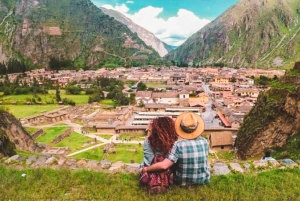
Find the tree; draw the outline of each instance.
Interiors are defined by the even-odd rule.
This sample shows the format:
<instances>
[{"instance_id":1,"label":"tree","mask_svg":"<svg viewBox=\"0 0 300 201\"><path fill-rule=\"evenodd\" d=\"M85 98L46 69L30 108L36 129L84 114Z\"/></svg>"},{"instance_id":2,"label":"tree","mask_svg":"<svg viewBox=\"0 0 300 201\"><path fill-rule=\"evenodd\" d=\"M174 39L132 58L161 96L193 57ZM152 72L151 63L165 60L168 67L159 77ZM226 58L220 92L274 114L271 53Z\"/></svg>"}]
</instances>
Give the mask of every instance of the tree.
<instances>
[{"instance_id":1,"label":"tree","mask_svg":"<svg viewBox=\"0 0 300 201\"><path fill-rule=\"evenodd\" d=\"M137 86L137 90L139 91L143 91L147 89L146 83L145 85L143 82L139 82Z\"/></svg>"},{"instance_id":2,"label":"tree","mask_svg":"<svg viewBox=\"0 0 300 201\"><path fill-rule=\"evenodd\" d=\"M56 91L56 101L59 102L61 101L60 92L57 86Z\"/></svg>"},{"instance_id":3,"label":"tree","mask_svg":"<svg viewBox=\"0 0 300 201\"><path fill-rule=\"evenodd\" d=\"M129 100L130 98L130 103L131 105L135 105L136 103L136 99L135 101L136 94L132 93L131 92L130 96Z\"/></svg>"}]
</instances>

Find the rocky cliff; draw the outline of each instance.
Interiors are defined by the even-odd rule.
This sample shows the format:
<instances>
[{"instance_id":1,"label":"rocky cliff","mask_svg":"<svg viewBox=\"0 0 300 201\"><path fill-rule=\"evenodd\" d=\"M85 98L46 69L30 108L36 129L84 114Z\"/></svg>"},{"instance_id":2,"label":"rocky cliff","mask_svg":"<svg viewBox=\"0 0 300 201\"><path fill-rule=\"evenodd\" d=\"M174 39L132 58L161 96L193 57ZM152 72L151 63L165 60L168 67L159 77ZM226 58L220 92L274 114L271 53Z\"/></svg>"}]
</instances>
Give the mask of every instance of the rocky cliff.
<instances>
[{"instance_id":1,"label":"rocky cliff","mask_svg":"<svg viewBox=\"0 0 300 201\"><path fill-rule=\"evenodd\" d=\"M190 37L187 41L178 48L167 55L166 58L174 61L178 64L183 63L187 63L197 65L204 65L216 63L223 63L230 66L236 67L247 66L258 67L285 66L292 67L293 63L300 58L300 48L298 44L300 41L300 27L299 23L300 11L300 0L241 0L215 20Z\"/></svg>"},{"instance_id":2,"label":"rocky cliff","mask_svg":"<svg viewBox=\"0 0 300 201\"><path fill-rule=\"evenodd\" d=\"M38 151L38 147L34 142L32 138L28 133L22 126L20 122L13 116L7 112L0 110L0 153L4 155L8 155L10 156L14 154L15 154L14 148L15 149L33 152Z\"/></svg>"},{"instance_id":3,"label":"rocky cliff","mask_svg":"<svg viewBox=\"0 0 300 201\"><path fill-rule=\"evenodd\" d=\"M287 141L291 136L300 135L300 88L299 85L293 92L285 89L271 89L261 94L260 95L255 106L245 118L243 124L239 130L235 144L236 146L238 155L243 159L263 153L265 148L280 147L285 146Z\"/></svg>"},{"instance_id":4,"label":"rocky cliff","mask_svg":"<svg viewBox=\"0 0 300 201\"><path fill-rule=\"evenodd\" d=\"M107 9L102 7L100 9L106 14L112 17L116 20L127 26L133 33L137 33L137 34L141 40L142 39L147 45L152 47L152 48L158 52L161 57L165 56L167 53L171 51L171 48L166 44L161 41L152 33L136 24L131 20L122 14L117 11L111 9Z\"/></svg>"},{"instance_id":5,"label":"rocky cliff","mask_svg":"<svg viewBox=\"0 0 300 201\"><path fill-rule=\"evenodd\" d=\"M0 2L0 61L7 61L11 58L22 60L28 63L43 67L48 65L50 58L73 60L74 64L79 67L92 66L107 64L129 65L133 62L142 60L144 62L156 60L161 61L157 52L147 45L124 25L105 14L92 3L88 0L5 0Z\"/></svg>"}]
</instances>

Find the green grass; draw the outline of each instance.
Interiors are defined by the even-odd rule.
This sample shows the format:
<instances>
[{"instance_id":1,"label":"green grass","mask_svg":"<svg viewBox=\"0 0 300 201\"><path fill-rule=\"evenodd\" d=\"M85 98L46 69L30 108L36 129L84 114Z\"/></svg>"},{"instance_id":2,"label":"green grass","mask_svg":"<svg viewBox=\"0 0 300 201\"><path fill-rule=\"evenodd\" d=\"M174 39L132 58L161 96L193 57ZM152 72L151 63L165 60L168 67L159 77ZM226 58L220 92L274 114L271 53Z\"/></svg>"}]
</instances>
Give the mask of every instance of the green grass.
<instances>
[{"instance_id":1,"label":"green grass","mask_svg":"<svg viewBox=\"0 0 300 201\"><path fill-rule=\"evenodd\" d=\"M72 120L73 123L81 125L84 125L84 122L77 120Z\"/></svg>"},{"instance_id":2,"label":"green grass","mask_svg":"<svg viewBox=\"0 0 300 201\"><path fill-rule=\"evenodd\" d=\"M142 141L145 139L146 135L142 134L121 134L119 138L119 140L124 140L126 138L128 141L131 137L131 140L135 140Z\"/></svg>"},{"instance_id":3,"label":"green grass","mask_svg":"<svg viewBox=\"0 0 300 201\"><path fill-rule=\"evenodd\" d=\"M69 147L71 153L72 152L77 151L87 147L83 147L83 145L89 141L93 141L94 140L90 138L76 132L72 132L72 134L68 137L64 138L62 141L55 145L57 147ZM92 144L89 146L93 145L95 144Z\"/></svg>"},{"instance_id":4,"label":"green grass","mask_svg":"<svg viewBox=\"0 0 300 201\"><path fill-rule=\"evenodd\" d=\"M279 159L290 158L294 160L299 160L300 158L300 134L298 134L293 136L289 138L288 137L287 143L285 147L273 147L274 153L272 154L275 159Z\"/></svg>"},{"instance_id":5,"label":"green grass","mask_svg":"<svg viewBox=\"0 0 300 201\"><path fill-rule=\"evenodd\" d=\"M65 126L63 127L52 127L44 128L44 130L46 134L43 135L36 139L37 142L41 142L47 144L51 144L52 140L53 140L58 136L64 132L64 131L68 129L69 128Z\"/></svg>"},{"instance_id":6,"label":"green grass","mask_svg":"<svg viewBox=\"0 0 300 201\"><path fill-rule=\"evenodd\" d=\"M34 156L38 156L41 154L30 152L18 150L15 150L17 155L23 156L26 157Z\"/></svg>"},{"instance_id":7,"label":"green grass","mask_svg":"<svg viewBox=\"0 0 300 201\"><path fill-rule=\"evenodd\" d=\"M106 134L108 135L104 134L99 134L98 136L103 138L109 140L113 135Z\"/></svg>"},{"instance_id":8,"label":"green grass","mask_svg":"<svg viewBox=\"0 0 300 201\"><path fill-rule=\"evenodd\" d=\"M69 201L74 200L82 200L139 201L169 201L173 200L184 201L209 201L220 200L229 201L233 200L250 201L294 200L299 200L300 194L299 190L300 176L299 178L300 171L298 168L281 170L280 169L263 172L254 175L248 174L235 174L223 176L213 176L210 183L206 185L198 187L183 188L175 186L172 186L169 191L164 194L154 195L150 195L139 187L137 174L129 174L121 173L113 174L83 170L74 171L63 169L56 170L48 169L30 169L20 170L9 168L0 164L0 171L1 181L0 186L1 200L65 200ZM20 177L24 172L27 177Z\"/></svg>"},{"instance_id":9,"label":"green grass","mask_svg":"<svg viewBox=\"0 0 300 201\"><path fill-rule=\"evenodd\" d=\"M53 110L58 109L58 106L56 105L7 105L5 106L9 108L9 112L13 114L14 116L18 118L22 118L34 115L41 114L44 112L52 111Z\"/></svg>"},{"instance_id":10,"label":"green grass","mask_svg":"<svg viewBox=\"0 0 300 201\"><path fill-rule=\"evenodd\" d=\"M12 104L13 101L17 101L17 105L21 105L24 104L26 105L27 100L33 98L33 96L32 94L28 94L26 95L13 95L3 96L2 100L4 101L4 104ZM87 104L89 96L87 95L82 94L78 95L69 95L65 94L64 90L61 90L60 97L61 95L61 99L66 98L73 100L76 104ZM55 104L56 102L55 93L55 89L53 94L51 90L48 90L51 92L48 94L44 94L46 95L40 94L37 95L41 98L43 104L47 104L50 103Z\"/></svg>"},{"instance_id":11,"label":"green grass","mask_svg":"<svg viewBox=\"0 0 300 201\"><path fill-rule=\"evenodd\" d=\"M75 155L73 156L72 157L76 159L84 159L93 160L97 160L99 161L103 159L103 154L104 156L103 149L103 145L102 147L98 147L91 150L86 151Z\"/></svg>"},{"instance_id":12,"label":"green grass","mask_svg":"<svg viewBox=\"0 0 300 201\"><path fill-rule=\"evenodd\" d=\"M108 160L114 162L118 161L122 161L126 163L130 163L132 159L136 163L141 163L143 159L143 147L142 145L132 144L117 144L115 147L116 154L108 154L107 159ZM134 152L127 150L129 149L136 149L137 151L138 152Z\"/></svg>"},{"instance_id":13,"label":"green grass","mask_svg":"<svg viewBox=\"0 0 300 201\"><path fill-rule=\"evenodd\" d=\"M149 89L149 86L151 88L152 87L163 86L166 84L162 82L148 82L150 83L146 83L146 85Z\"/></svg>"},{"instance_id":14,"label":"green grass","mask_svg":"<svg viewBox=\"0 0 300 201\"><path fill-rule=\"evenodd\" d=\"M33 95L32 94L28 94L26 95L13 95L3 96L3 98L2 98L5 104L10 104L14 101L17 101L17 104L26 104L27 100L30 99L30 101L33 97ZM38 95L41 99L42 103L45 104L51 102L56 102L55 99L55 95L51 94L47 94L43 95L44 94L38 94Z\"/></svg>"},{"instance_id":15,"label":"green grass","mask_svg":"<svg viewBox=\"0 0 300 201\"><path fill-rule=\"evenodd\" d=\"M114 104L113 100L109 99L104 99L106 100L101 100L100 103L105 105L114 106Z\"/></svg>"},{"instance_id":16,"label":"green grass","mask_svg":"<svg viewBox=\"0 0 300 201\"><path fill-rule=\"evenodd\" d=\"M39 130L38 128L29 127L25 127L25 130L32 135L33 134Z\"/></svg>"},{"instance_id":17,"label":"green grass","mask_svg":"<svg viewBox=\"0 0 300 201\"><path fill-rule=\"evenodd\" d=\"M67 98L74 101L76 104L87 104L88 102L88 100L89 96L87 95L61 95L62 100L63 98Z\"/></svg>"}]
</instances>

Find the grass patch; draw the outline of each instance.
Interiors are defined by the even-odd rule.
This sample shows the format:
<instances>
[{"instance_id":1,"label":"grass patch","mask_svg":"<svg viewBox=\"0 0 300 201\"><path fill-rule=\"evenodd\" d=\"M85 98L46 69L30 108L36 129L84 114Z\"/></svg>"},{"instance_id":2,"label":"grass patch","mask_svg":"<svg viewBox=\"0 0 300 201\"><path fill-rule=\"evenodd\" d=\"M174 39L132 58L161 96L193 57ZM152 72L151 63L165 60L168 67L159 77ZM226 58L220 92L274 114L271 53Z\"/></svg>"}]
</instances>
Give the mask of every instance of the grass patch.
<instances>
[{"instance_id":1,"label":"grass patch","mask_svg":"<svg viewBox=\"0 0 300 201\"><path fill-rule=\"evenodd\" d=\"M127 140L131 139L132 140L136 140L140 141L145 139L146 135L142 134L121 134L119 138L119 140L123 140L127 139Z\"/></svg>"},{"instance_id":2,"label":"grass patch","mask_svg":"<svg viewBox=\"0 0 300 201\"><path fill-rule=\"evenodd\" d=\"M146 85L148 88L151 87L149 88L154 87L161 86L165 86L165 83L161 82L152 82L150 83L146 83Z\"/></svg>"},{"instance_id":3,"label":"grass patch","mask_svg":"<svg viewBox=\"0 0 300 201\"><path fill-rule=\"evenodd\" d=\"M154 195L150 195L141 189L138 184L138 178L137 174L127 174L121 173L113 174L84 170L72 171L64 169L55 170L49 169L32 169L22 170L12 169L0 164L0 173L1 177L0 190L2 200L106 200L117 201L121 200L132 201L151 201L155 200L164 201L176 200L180 201L203 200L201 201L222 200L241 200L245 201L278 200L299 200L300 194L299 189L300 175L300 169L271 170L254 175L246 174L238 174L222 176L213 176L210 183L206 185L198 187L184 188L172 186L170 190L164 194ZM20 177L24 172L27 177Z\"/></svg>"},{"instance_id":4,"label":"grass patch","mask_svg":"<svg viewBox=\"0 0 300 201\"><path fill-rule=\"evenodd\" d=\"M105 100L101 100L100 103L101 104L107 105L110 106L114 106L114 104L113 100L109 99L103 99Z\"/></svg>"},{"instance_id":5,"label":"grass patch","mask_svg":"<svg viewBox=\"0 0 300 201\"><path fill-rule=\"evenodd\" d=\"M55 105L7 105L5 106L9 108L9 112L14 115L14 116L18 118L22 118L39 114L57 109L58 109L59 106Z\"/></svg>"},{"instance_id":6,"label":"grass patch","mask_svg":"<svg viewBox=\"0 0 300 201\"><path fill-rule=\"evenodd\" d=\"M219 151L221 152L216 152L217 155L219 159L230 160L232 160L236 158L235 153L232 151Z\"/></svg>"},{"instance_id":7,"label":"grass patch","mask_svg":"<svg viewBox=\"0 0 300 201\"><path fill-rule=\"evenodd\" d=\"M114 162L118 161L122 161L126 163L130 163L132 159L136 163L141 163L143 159L143 147L142 145L132 144L116 144L115 148L116 154L108 154L107 159L108 160ZM129 151L129 149L136 149L137 151L138 152Z\"/></svg>"},{"instance_id":8,"label":"grass patch","mask_svg":"<svg viewBox=\"0 0 300 201\"><path fill-rule=\"evenodd\" d=\"M97 160L99 161L103 159L103 154L104 156L103 149L103 145L102 147L98 147L91 150L86 151L75 155L73 156L72 157L76 159L84 159L93 160Z\"/></svg>"},{"instance_id":9,"label":"grass patch","mask_svg":"<svg viewBox=\"0 0 300 201\"><path fill-rule=\"evenodd\" d=\"M98 136L108 140L112 137L113 137L113 135L105 134L99 134Z\"/></svg>"},{"instance_id":10,"label":"grass patch","mask_svg":"<svg viewBox=\"0 0 300 201\"><path fill-rule=\"evenodd\" d=\"M32 135L33 134L39 130L39 128L29 127L25 127L25 129L28 133Z\"/></svg>"},{"instance_id":11,"label":"grass patch","mask_svg":"<svg viewBox=\"0 0 300 201\"><path fill-rule=\"evenodd\" d=\"M87 95L61 95L61 99L67 98L68 99L72 100L77 104L87 104L88 102L89 96Z\"/></svg>"},{"instance_id":12,"label":"grass patch","mask_svg":"<svg viewBox=\"0 0 300 201\"><path fill-rule=\"evenodd\" d=\"M273 154L272 154L275 159L279 159L290 158L293 160L299 160L300 158L300 134L298 134L293 136L288 139L286 145L283 147L277 147L273 148L274 152Z\"/></svg>"},{"instance_id":13,"label":"grass patch","mask_svg":"<svg viewBox=\"0 0 300 201\"><path fill-rule=\"evenodd\" d=\"M40 154L32 152L23 151L19 150L15 150L17 155L24 156L25 157L36 156L40 156Z\"/></svg>"},{"instance_id":14,"label":"grass patch","mask_svg":"<svg viewBox=\"0 0 300 201\"><path fill-rule=\"evenodd\" d=\"M89 141L93 141L94 140L90 138L76 132L72 132L70 136L63 139L63 140L54 146L59 147L69 147L71 153L72 152L77 151L87 147L89 146L83 147L83 145ZM90 144L93 145L95 144Z\"/></svg>"},{"instance_id":15,"label":"grass patch","mask_svg":"<svg viewBox=\"0 0 300 201\"><path fill-rule=\"evenodd\" d=\"M84 125L84 122L77 120L72 120L72 124L73 123L81 125Z\"/></svg>"},{"instance_id":16,"label":"grass patch","mask_svg":"<svg viewBox=\"0 0 300 201\"><path fill-rule=\"evenodd\" d=\"M44 130L46 134L43 135L36 139L37 142L41 142L47 144L51 144L52 140L53 140L58 136L68 129L70 127L47 127L49 128L44 128Z\"/></svg>"}]
</instances>

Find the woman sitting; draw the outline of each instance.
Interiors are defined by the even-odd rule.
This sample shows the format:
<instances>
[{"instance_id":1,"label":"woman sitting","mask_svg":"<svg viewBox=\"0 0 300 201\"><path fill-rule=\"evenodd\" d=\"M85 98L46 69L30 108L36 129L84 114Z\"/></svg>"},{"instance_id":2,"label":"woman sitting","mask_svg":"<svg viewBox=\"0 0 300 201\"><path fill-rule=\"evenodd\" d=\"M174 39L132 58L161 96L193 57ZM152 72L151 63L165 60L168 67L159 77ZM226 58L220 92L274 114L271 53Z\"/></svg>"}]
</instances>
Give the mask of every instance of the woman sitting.
<instances>
[{"instance_id":1,"label":"woman sitting","mask_svg":"<svg viewBox=\"0 0 300 201\"><path fill-rule=\"evenodd\" d=\"M143 151L144 149L144 158L141 167L151 165L152 161L153 161L154 155L159 155L165 157L170 151L174 143L177 139L178 138L175 129L175 125L173 119L169 117L160 117L153 119L148 128L148 136L145 141L144 144Z\"/></svg>"}]
</instances>

